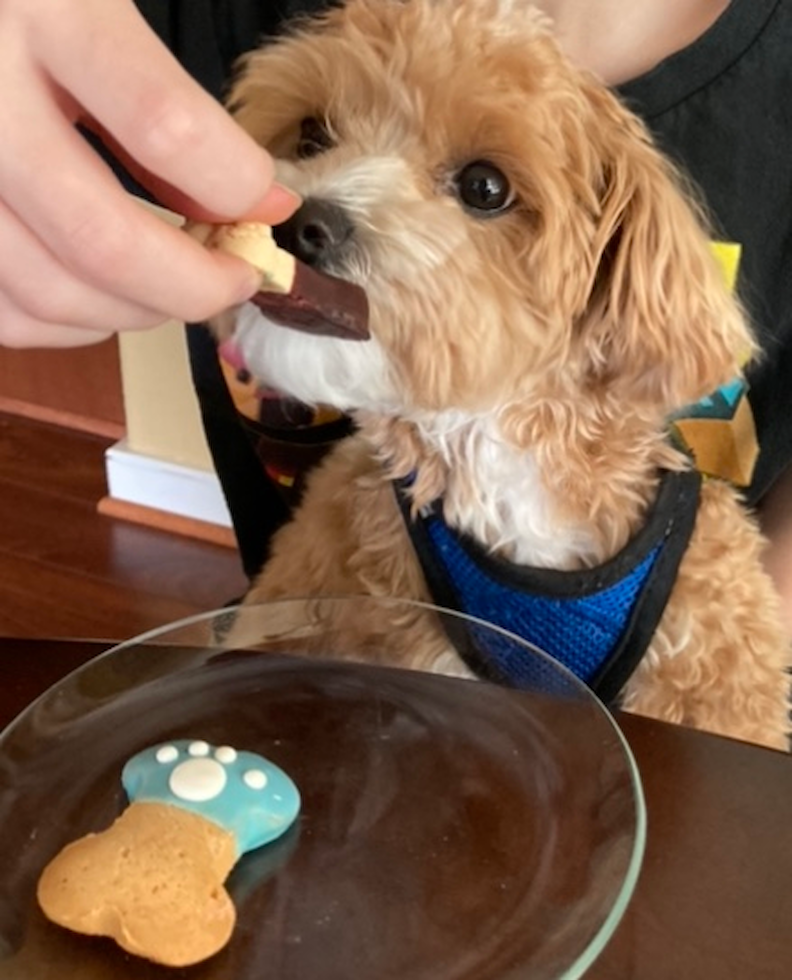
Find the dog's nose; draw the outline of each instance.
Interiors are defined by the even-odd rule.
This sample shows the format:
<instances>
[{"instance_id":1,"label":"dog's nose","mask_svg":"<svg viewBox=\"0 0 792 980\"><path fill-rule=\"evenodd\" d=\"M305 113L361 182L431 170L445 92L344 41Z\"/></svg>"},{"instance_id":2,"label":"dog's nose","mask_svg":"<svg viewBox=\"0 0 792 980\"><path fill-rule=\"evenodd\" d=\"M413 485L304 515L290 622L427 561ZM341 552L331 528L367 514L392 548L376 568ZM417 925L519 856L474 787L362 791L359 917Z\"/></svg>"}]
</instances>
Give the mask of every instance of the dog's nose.
<instances>
[{"instance_id":1,"label":"dog's nose","mask_svg":"<svg viewBox=\"0 0 792 980\"><path fill-rule=\"evenodd\" d=\"M285 222L275 227L273 231L276 243L307 264L320 268L334 257L338 257L339 251L351 237L353 230L352 222L343 208L335 204L318 199L307 198L294 214Z\"/></svg>"}]
</instances>

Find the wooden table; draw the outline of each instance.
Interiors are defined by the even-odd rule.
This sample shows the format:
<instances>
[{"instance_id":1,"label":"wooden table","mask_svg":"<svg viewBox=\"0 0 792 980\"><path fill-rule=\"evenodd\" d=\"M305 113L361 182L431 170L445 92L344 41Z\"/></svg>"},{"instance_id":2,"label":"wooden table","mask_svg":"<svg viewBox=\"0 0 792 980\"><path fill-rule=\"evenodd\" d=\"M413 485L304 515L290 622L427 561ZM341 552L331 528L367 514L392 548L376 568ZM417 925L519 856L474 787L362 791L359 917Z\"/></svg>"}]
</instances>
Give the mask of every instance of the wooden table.
<instances>
[{"instance_id":1,"label":"wooden table","mask_svg":"<svg viewBox=\"0 0 792 980\"><path fill-rule=\"evenodd\" d=\"M786 755L623 714L618 718L641 770L648 810L648 841L642 873L633 900L613 938L586 977L597 980L788 980L792 977L792 760ZM49 685L105 647L93 641L0 640L0 729Z\"/></svg>"}]
</instances>

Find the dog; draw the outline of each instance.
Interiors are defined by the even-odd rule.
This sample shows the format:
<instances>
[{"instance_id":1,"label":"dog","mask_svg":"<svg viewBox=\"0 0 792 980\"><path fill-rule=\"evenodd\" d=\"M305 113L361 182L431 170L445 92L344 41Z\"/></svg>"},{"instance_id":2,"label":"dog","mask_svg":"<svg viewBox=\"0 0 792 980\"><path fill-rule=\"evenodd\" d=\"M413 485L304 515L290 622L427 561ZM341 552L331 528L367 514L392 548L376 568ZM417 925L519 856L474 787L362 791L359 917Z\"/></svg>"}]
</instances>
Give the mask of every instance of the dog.
<instances>
[{"instance_id":1,"label":"dog","mask_svg":"<svg viewBox=\"0 0 792 980\"><path fill-rule=\"evenodd\" d=\"M691 189L653 144L645 128L602 83L565 60L544 17L521 0L351 0L244 59L228 105L242 126L276 157L278 179L302 195L303 206L276 234L287 248L316 269L363 285L369 298L371 338L363 342L311 335L270 322L251 304L235 310L215 327L257 381L306 403L328 405L352 416L357 429L314 470L293 519L275 536L271 555L244 601L251 604L286 596L353 594L438 601L429 560L420 561L421 542L436 538L462 562L478 555L498 587L510 577L535 580L552 598L598 594L632 552L637 565L653 563L667 540L678 538L669 582L651 581L626 617L643 637L624 668L599 665L610 698L634 712L773 747L788 748L790 651L774 590L760 563L763 541L737 490L720 478L699 479L688 452L669 436L669 417L736 378L757 348L741 307L724 284L710 247L707 221ZM377 623L378 636L400 633L383 659L417 669L489 675L487 666L462 659L425 611L418 609L408 623L394 605L394 623ZM441 594L453 604L461 589L440 570ZM476 597L491 587L478 584L464 610L487 618Z\"/></svg>"}]
</instances>

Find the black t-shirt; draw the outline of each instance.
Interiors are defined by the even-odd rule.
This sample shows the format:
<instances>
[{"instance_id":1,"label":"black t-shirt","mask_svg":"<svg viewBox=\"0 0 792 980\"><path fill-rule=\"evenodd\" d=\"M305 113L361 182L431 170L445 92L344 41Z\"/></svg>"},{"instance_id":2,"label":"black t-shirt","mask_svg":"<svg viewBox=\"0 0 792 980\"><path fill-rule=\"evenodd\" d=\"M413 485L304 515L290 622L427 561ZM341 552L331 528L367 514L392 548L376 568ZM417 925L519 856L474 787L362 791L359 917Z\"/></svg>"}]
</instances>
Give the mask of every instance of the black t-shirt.
<instances>
[{"instance_id":1,"label":"black t-shirt","mask_svg":"<svg viewBox=\"0 0 792 980\"><path fill-rule=\"evenodd\" d=\"M235 61L242 54L252 49L265 39L277 34L284 24L296 16L318 12L332 6L332 0L136 0L136 4L149 23L187 70L209 91L217 97L222 97Z\"/></svg>"},{"instance_id":2,"label":"black t-shirt","mask_svg":"<svg viewBox=\"0 0 792 980\"><path fill-rule=\"evenodd\" d=\"M750 396L760 442L760 453L748 498L757 501L792 458L792 0L733 0L720 18L699 40L642 77L620 87L619 94L648 124L661 147L687 171L701 190L716 225L717 237L742 245L737 289L757 331L766 356L749 370Z\"/></svg>"},{"instance_id":3,"label":"black t-shirt","mask_svg":"<svg viewBox=\"0 0 792 980\"><path fill-rule=\"evenodd\" d=\"M762 362L750 369L751 399L760 440L760 454L748 500L757 501L792 458L792 0L733 0L719 19L701 38L642 77L619 87L619 95L648 123L660 146L688 172L701 190L717 226L718 237L742 245L738 291L751 316L766 354ZM169 0L138 0L139 8L187 69L210 91L221 98L234 61L296 15L328 8L329 0Z\"/></svg>"}]
</instances>

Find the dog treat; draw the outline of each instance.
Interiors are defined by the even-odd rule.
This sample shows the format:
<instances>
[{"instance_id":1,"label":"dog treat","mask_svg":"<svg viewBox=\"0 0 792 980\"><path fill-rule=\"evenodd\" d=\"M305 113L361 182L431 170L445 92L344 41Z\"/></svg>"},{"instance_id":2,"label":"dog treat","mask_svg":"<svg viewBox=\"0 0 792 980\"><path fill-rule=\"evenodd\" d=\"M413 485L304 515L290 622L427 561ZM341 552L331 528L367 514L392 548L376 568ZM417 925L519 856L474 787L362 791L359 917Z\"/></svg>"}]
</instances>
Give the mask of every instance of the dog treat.
<instances>
[{"instance_id":1,"label":"dog treat","mask_svg":"<svg viewBox=\"0 0 792 980\"><path fill-rule=\"evenodd\" d=\"M250 299L267 317L280 324L307 332L354 340L366 340L369 336L367 295L359 285L315 270L276 244L270 226L257 222L243 222L238 224L214 226L194 225L191 232L207 246L238 256L253 265L261 274L261 289Z\"/></svg>"},{"instance_id":2,"label":"dog treat","mask_svg":"<svg viewBox=\"0 0 792 980\"><path fill-rule=\"evenodd\" d=\"M257 754L195 740L175 740L144 750L127 762L121 777L130 805L106 831L89 835L67 845L44 870L38 882L38 901L47 918L78 933L111 937L126 951L168 966L185 966L200 962L220 950L230 938L237 914L223 883L242 854L275 840L294 823L300 808L300 796L293 782L282 770Z\"/></svg>"}]
</instances>

